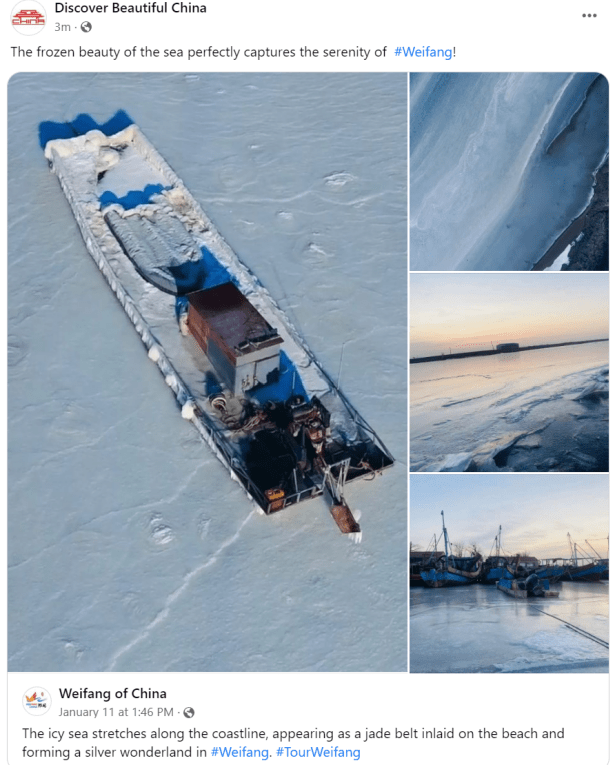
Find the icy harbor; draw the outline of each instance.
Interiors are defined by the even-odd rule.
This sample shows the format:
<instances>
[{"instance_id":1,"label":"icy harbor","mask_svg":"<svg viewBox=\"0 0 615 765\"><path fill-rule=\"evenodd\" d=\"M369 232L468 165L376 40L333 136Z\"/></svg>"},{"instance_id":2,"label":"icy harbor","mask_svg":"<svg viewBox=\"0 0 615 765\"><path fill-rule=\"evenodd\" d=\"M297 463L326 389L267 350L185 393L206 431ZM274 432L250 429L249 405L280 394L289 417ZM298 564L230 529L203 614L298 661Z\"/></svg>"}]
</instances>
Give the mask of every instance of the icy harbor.
<instances>
[{"instance_id":1,"label":"icy harbor","mask_svg":"<svg viewBox=\"0 0 615 765\"><path fill-rule=\"evenodd\" d=\"M67 75L17 75L9 85L9 666L13 671L402 670L406 669L406 490L405 451L406 371L406 78L402 75ZM102 124L120 108L125 108L198 200L237 255L252 269L322 364L399 460L386 475L348 487L347 498L361 516L362 544L353 544L339 534L324 500L318 498L265 519L180 414L177 404L89 255L56 178L49 174L37 131L45 120L60 123L83 113Z\"/></svg>"},{"instance_id":2,"label":"icy harbor","mask_svg":"<svg viewBox=\"0 0 615 765\"><path fill-rule=\"evenodd\" d=\"M608 341L587 344L414 364L410 364L410 470L424 472L469 471L532 471L599 472L608 471Z\"/></svg>"},{"instance_id":3,"label":"icy harbor","mask_svg":"<svg viewBox=\"0 0 615 765\"><path fill-rule=\"evenodd\" d=\"M572 224L584 214L593 198L598 171L606 164L608 152L608 83L603 76L593 73L415 73L410 75L410 263L413 271L530 271L548 252L550 265L580 233ZM597 218L592 213L584 223L586 238L592 238L591 255L587 252L578 268L605 271L604 257L593 258L595 252L607 253L605 206L608 183L600 183L600 210ZM550 251L556 241L560 244L557 252Z\"/></svg>"},{"instance_id":4,"label":"icy harbor","mask_svg":"<svg viewBox=\"0 0 615 765\"><path fill-rule=\"evenodd\" d=\"M455 672L482 672L499 673L522 672L568 672L583 673L608 672L608 624L608 582L563 582L551 585L560 598L518 600L509 597L492 585L475 585L437 589L417 587L410 590L410 671L414 673Z\"/></svg>"}]
</instances>

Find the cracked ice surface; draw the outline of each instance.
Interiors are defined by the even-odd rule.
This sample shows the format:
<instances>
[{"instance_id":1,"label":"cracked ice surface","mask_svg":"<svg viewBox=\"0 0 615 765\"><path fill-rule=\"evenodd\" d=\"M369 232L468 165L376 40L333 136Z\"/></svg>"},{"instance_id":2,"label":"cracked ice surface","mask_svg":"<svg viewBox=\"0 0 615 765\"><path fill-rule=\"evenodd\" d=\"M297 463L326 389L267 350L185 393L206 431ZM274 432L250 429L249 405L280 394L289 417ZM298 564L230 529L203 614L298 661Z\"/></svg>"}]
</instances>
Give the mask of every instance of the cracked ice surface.
<instances>
[{"instance_id":1,"label":"cracked ice surface","mask_svg":"<svg viewBox=\"0 0 615 765\"><path fill-rule=\"evenodd\" d=\"M552 586L561 594L557 599L516 600L499 591L495 586L483 585L440 589L412 588L410 598L411 672L608 672L608 650L599 641L608 641L608 582L587 582L563 582ZM572 627L596 637L597 641L575 631Z\"/></svg>"},{"instance_id":2,"label":"cracked ice surface","mask_svg":"<svg viewBox=\"0 0 615 765\"><path fill-rule=\"evenodd\" d=\"M410 246L412 270L522 271L531 269L567 227L587 206L593 194L594 176L608 152L608 84L605 78L591 73L413 73L410 80Z\"/></svg>"},{"instance_id":3,"label":"cracked ice surface","mask_svg":"<svg viewBox=\"0 0 615 765\"><path fill-rule=\"evenodd\" d=\"M405 387L407 356L406 321L406 78L402 75L205 75L66 75L17 75L10 83L9 263L9 665L14 671L163 670L403 670L406 666L406 564ZM341 388L399 461L380 478L347 487L349 505L362 513L363 542L356 546L339 533L323 500L308 502L268 518L262 517L180 413L174 398L88 254L58 182L49 172L35 134L39 121L71 119L83 111L104 122L120 106L126 109L185 183L241 259L256 273L330 374L337 378L344 343Z\"/></svg>"},{"instance_id":4,"label":"cracked ice surface","mask_svg":"<svg viewBox=\"0 0 615 765\"><path fill-rule=\"evenodd\" d=\"M478 471L608 471L608 342L583 345L544 349L507 354L414 364L410 365L411 383L410 390L411 470L425 472Z\"/></svg>"}]
</instances>

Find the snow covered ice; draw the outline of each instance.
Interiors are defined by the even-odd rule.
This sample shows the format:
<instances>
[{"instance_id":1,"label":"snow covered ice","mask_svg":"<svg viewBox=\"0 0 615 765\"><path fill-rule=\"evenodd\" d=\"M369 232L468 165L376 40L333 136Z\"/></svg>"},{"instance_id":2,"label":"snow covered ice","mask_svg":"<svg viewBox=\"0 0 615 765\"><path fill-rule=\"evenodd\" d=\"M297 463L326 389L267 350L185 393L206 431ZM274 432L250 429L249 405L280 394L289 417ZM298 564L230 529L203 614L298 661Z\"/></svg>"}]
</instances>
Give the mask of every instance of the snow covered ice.
<instances>
[{"instance_id":1,"label":"snow covered ice","mask_svg":"<svg viewBox=\"0 0 615 765\"><path fill-rule=\"evenodd\" d=\"M404 75L149 75L66 75L16 75L9 85L9 665L13 671L164 670L403 670L406 665L406 479L405 475L406 283L406 80ZM337 378L342 348L341 388L399 460L383 477L347 487L348 504L362 511L363 542L356 546L340 535L323 500L313 500L264 519L185 420L115 298L87 254L71 212L37 142L37 127L43 120L67 121L83 111L101 122L124 106L201 204L230 245L266 286L328 372Z\"/></svg>"},{"instance_id":2,"label":"snow covered ice","mask_svg":"<svg viewBox=\"0 0 615 765\"><path fill-rule=\"evenodd\" d=\"M563 582L552 586L561 594L557 599L518 600L510 598L492 585L475 585L440 589L412 588L410 595L410 672L608 672L608 650L600 642L608 640L608 582L575 583ZM597 638L598 642L569 627L559 619Z\"/></svg>"},{"instance_id":3,"label":"snow covered ice","mask_svg":"<svg viewBox=\"0 0 615 765\"><path fill-rule=\"evenodd\" d=\"M411 364L410 408L410 470L426 472L481 471L608 471L608 342L598 342L514 353Z\"/></svg>"},{"instance_id":4,"label":"snow covered ice","mask_svg":"<svg viewBox=\"0 0 615 765\"><path fill-rule=\"evenodd\" d=\"M413 73L410 80L410 255L412 270L522 271L531 269L590 202L596 173L608 155L608 83L604 77L590 73L441 73L437 74Z\"/></svg>"}]
</instances>

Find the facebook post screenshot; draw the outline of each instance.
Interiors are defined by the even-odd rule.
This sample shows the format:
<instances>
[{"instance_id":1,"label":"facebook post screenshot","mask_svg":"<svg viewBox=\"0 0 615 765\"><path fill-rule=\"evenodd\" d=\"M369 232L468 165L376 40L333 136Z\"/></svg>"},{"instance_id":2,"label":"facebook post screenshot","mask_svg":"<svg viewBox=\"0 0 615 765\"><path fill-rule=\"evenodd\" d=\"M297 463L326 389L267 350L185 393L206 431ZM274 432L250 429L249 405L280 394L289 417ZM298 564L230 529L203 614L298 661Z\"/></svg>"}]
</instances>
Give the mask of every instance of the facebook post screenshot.
<instances>
[{"instance_id":1,"label":"facebook post screenshot","mask_svg":"<svg viewBox=\"0 0 615 765\"><path fill-rule=\"evenodd\" d=\"M19 0L5 8L3 131L5 254L6 421L4 586L6 691L0 695L1 761L17 765L197 762L364 762L370 765L407 765L413 761L608 765L610 732L609 611L609 83L613 75L613 8L606 0L500 4L474 0L423 5L227 0L128 3Z\"/></svg>"}]
</instances>

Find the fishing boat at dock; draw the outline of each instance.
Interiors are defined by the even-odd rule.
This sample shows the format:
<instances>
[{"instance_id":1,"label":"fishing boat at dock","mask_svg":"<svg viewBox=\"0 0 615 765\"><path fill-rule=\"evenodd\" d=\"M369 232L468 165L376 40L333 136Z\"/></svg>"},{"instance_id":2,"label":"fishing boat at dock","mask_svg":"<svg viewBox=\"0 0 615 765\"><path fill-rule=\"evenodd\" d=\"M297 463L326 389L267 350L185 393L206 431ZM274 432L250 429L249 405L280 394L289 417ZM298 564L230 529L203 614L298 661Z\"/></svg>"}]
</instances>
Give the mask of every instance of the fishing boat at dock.
<instances>
[{"instance_id":1,"label":"fishing boat at dock","mask_svg":"<svg viewBox=\"0 0 615 765\"><path fill-rule=\"evenodd\" d=\"M464 557L457 556L452 553L442 511L442 520L445 549L444 555L437 561L435 566L420 573L425 586L436 588L441 587L469 585L478 582L482 571L482 558L480 554L474 556Z\"/></svg>"},{"instance_id":2,"label":"fishing boat at dock","mask_svg":"<svg viewBox=\"0 0 615 765\"><path fill-rule=\"evenodd\" d=\"M480 582L487 584L495 584L502 579L513 579L514 577L509 568L508 559L504 556L490 556L485 561L483 567L483 575Z\"/></svg>"},{"instance_id":3,"label":"fishing boat at dock","mask_svg":"<svg viewBox=\"0 0 615 765\"><path fill-rule=\"evenodd\" d=\"M565 581L598 581L602 579L605 572L608 576L608 561L592 561L579 565L570 566L562 578Z\"/></svg>"},{"instance_id":4,"label":"fishing boat at dock","mask_svg":"<svg viewBox=\"0 0 615 765\"><path fill-rule=\"evenodd\" d=\"M571 550L571 556L570 560L565 562L566 567L566 571L561 578L567 581L599 581L605 573L608 575L608 559L604 559L594 558L586 553L576 542L573 543L570 535L568 532L568 538ZM580 549L583 557L578 556Z\"/></svg>"},{"instance_id":5,"label":"fishing boat at dock","mask_svg":"<svg viewBox=\"0 0 615 765\"><path fill-rule=\"evenodd\" d=\"M563 559L544 559L534 571L539 578L548 580L553 582L561 580L568 571L568 565L566 565Z\"/></svg>"},{"instance_id":6,"label":"fishing boat at dock","mask_svg":"<svg viewBox=\"0 0 615 765\"><path fill-rule=\"evenodd\" d=\"M437 566L439 560L444 556L444 552L437 549L438 543L435 533L433 539L426 550L421 550L413 549L412 543L410 546L409 557L409 586L425 586L421 573Z\"/></svg>"},{"instance_id":7,"label":"fishing boat at dock","mask_svg":"<svg viewBox=\"0 0 615 765\"><path fill-rule=\"evenodd\" d=\"M502 579L513 579L515 575L510 568L510 561L508 556L502 554L501 539L502 526L500 525L494 541L495 551L494 555L489 555L483 563L482 574L480 579L481 583L490 584L495 584Z\"/></svg>"}]
</instances>

